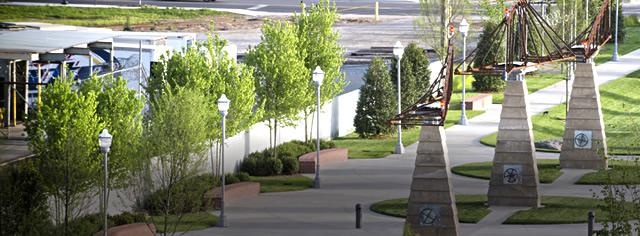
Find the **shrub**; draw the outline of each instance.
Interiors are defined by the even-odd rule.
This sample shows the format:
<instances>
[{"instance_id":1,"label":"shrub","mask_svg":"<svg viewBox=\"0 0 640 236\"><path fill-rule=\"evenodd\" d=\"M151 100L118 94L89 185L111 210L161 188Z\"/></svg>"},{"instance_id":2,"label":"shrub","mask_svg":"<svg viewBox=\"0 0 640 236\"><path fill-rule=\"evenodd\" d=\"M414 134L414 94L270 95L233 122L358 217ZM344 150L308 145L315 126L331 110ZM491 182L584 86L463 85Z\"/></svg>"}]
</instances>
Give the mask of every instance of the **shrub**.
<instances>
[{"instance_id":1,"label":"shrub","mask_svg":"<svg viewBox=\"0 0 640 236\"><path fill-rule=\"evenodd\" d=\"M619 43L624 43L627 29L626 29L628 25L626 23L629 21L625 21L625 17L623 13L623 3L620 4L620 5L618 17L618 39ZM615 8L613 8L612 17L615 17ZM616 27L612 25L616 23L614 18L612 23L611 21L612 27ZM609 40L609 42L614 42L613 38L612 40ZM611 36L615 37L615 34Z\"/></svg>"},{"instance_id":2,"label":"shrub","mask_svg":"<svg viewBox=\"0 0 640 236\"><path fill-rule=\"evenodd\" d=\"M335 148L336 146L336 145L333 141L329 140L325 140L321 139L320 142L320 148L321 150ZM312 140L313 146L314 147L313 150L315 150L315 140Z\"/></svg>"},{"instance_id":3,"label":"shrub","mask_svg":"<svg viewBox=\"0 0 640 236\"><path fill-rule=\"evenodd\" d=\"M277 158L270 157L268 158L263 158L265 162L264 168L265 167L266 167L264 171L266 172L265 176L267 176L278 175L282 173L283 168L283 164L281 160Z\"/></svg>"},{"instance_id":4,"label":"shrub","mask_svg":"<svg viewBox=\"0 0 640 236\"><path fill-rule=\"evenodd\" d=\"M429 62L425 51L416 44L416 43L411 42L404 50L403 56L401 60L401 104L403 109L414 104L425 92L430 84L430 77ZM391 77L391 81L394 85L396 91L397 89L397 59L393 58L390 70Z\"/></svg>"},{"instance_id":5,"label":"shrub","mask_svg":"<svg viewBox=\"0 0 640 236\"><path fill-rule=\"evenodd\" d=\"M5 166L0 168L0 235L46 235L51 234L50 230L52 226L48 209L47 197L44 191L43 181L42 177L34 166L33 158L28 160Z\"/></svg>"},{"instance_id":6,"label":"shrub","mask_svg":"<svg viewBox=\"0 0 640 236\"><path fill-rule=\"evenodd\" d=\"M101 213L96 213L83 216L69 222L69 230L68 235L92 235L97 232L102 230L103 226L103 217ZM109 227L113 227L121 225L136 223L143 223L148 221L147 216L141 213L124 212L118 215L108 216L108 223ZM63 232L63 225L58 225L55 230L60 233Z\"/></svg>"},{"instance_id":7,"label":"shrub","mask_svg":"<svg viewBox=\"0 0 640 236\"><path fill-rule=\"evenodd\" d=\"M256 176L261 176L276 175L282 173L289 175L298 173L299 169L299 163L298 158L302 155L316 150L316 144L314 139L306 142L295 140L280 145L276 147L277 153L277 158L273 158L273 149L267 149L249 154L247 158L244 159L240 166L239 170L245 174ZM329 140L321 140L320 143L321 149L335 148L336 146L334 142ZM276 159L279 161L268 160L270 159Z\"/></svg>"},{"instance_id":8,"label":"shrub","mask_svg":"<svg viewBox=\"0 0 640 236\"><path fill-rule=\"evenodd\" d=\"M250 181L250 175L248 173L240 171L241 172L237 172L236 175L237 177L241 182Z\"/></svg>"},{"instance_id":9,"label":"shrub","mask_svg":"<svg viewBox=\"0 0 640 236\"><path fill-rule=\"evenodd\" d=\"M256 175L257 170L258 168L257 157L254 155L252 156L251 154L241 162L239 170L242 172L248 173L248 174L252 175ZM251 153L253 154L255 154L256 153Z\"/></svg>"},{"instance_id":10,"label":"shrub","mask_svg":"<svg viewBox=\"0 0 640 236\"><path fill-rule=\"evenodd\" d=\"M472 84L474 88L476 91L485 92L491 92L500 91L504 88L506 84L504 80L500 76L490 75L476 75L475 78L474 82Z\"/></svg>"},{"instance_id":11,"label":"shrub","mask_svg":"<svg viewBox=\"0 0 640 236\"><path fill-rule=\"evenodd\" d=\"M167 210L169 214L197 212L201 210L203 205L202 198L205 192L211 189L215 185L215 186L219 185L219 181L215 180L211 174L203 174L178 182L172 190L172 196L176 202L175 206L170 209L165 209L164 205L166 196L166 189L160 189L152 193L146 197L143 204L143 208L151 214L154 215L160 214Z\"/></svg>"},{"instance_id":12,"label":"shrub","mask_svg":"<svg viewBox=\"0 0 640 236\"><path fill-rule=\"evenodd\" d=\"M266 176L277 175L281 173L283 168L282 163L279 159L268 156L256 155L249 156L242 162L240 170L248 173L255 176Z\"/></svg>"},{"instance_id":13,"label":"shrub","mask_svg":"<svg viewBox=\"0 0 640 236\"><path fill-rule=\"evenodd\" d=\"M286 157L296 158L305 153L311 152L311 151L315 150L315 145L311 146L307 143L301 141L295 140L290 142L284 143L276 147L277 153L278 158L288 158Z\"/></svg>"},{"instance_id":14,"label":"shrub","mask_svg":"<svg viewBox=\"0 0 640 236\"><path fill-rule=\"evenodd\" d=\"M381 58L374 58L364 77L365 84L361 87L359 101L358 99L356 114L354 121L355 128L360 137L368 137L391 132L391 126L386 122L393 117L396 106L394 96L393 87L387 67Z\"/></svg>"},{"instance_id":15,"label":"shrub","mask_svg":"<svg viewBox=\"0 0 640 236\"><path fill-rule=\"evenodd\" d=\"M110 218L113 222L113 226L123 225L128 224L146 222L147 218L145 214L139 213L124 212L118 215L110 216Z\"/></svg>"},{"instance_id":16,"label":"shrub","mask_svg":"<svg viewBox=\"0 0 640 236\"><path fill-rule=\"evenodd\" d=\"M225 184L228 185L236 183L241 182L239 178L235 174L231 173L227 173L226 175L225 173Z\"/></svg>"},{"instance_id":17,"label":"shrub","mask_svg":"<svg viewBox=\"0 0 640 236\"><path fill-rule=\"evenodd\" d=\"M497 28L496 24L488 20L484 25L483 31L480 36L480 40L478 44L478 50L475 55L485 55L483 56L476 56L473 62L476 66L483 65L496 61L504 60L504 51L503 47L492 47L492 42L491 33ZM474 75L475 79L472 84L476 91L488 92L499 91L503 89L505 85L505 83L500 76L490 75Z\"/></svg>"},{"instance_id":18,"label":"shrub","mask_svg":"<svg viewBox=\"0 0 640 236\"><path fill-rule=\"evenodd\" d=\"M298 173L299 169L299 162L297 158L293 157L283 157L285 158L281 158L282 166L283 166L282 173L288 175L290 175Z\"/></svg>"}]
</instances>

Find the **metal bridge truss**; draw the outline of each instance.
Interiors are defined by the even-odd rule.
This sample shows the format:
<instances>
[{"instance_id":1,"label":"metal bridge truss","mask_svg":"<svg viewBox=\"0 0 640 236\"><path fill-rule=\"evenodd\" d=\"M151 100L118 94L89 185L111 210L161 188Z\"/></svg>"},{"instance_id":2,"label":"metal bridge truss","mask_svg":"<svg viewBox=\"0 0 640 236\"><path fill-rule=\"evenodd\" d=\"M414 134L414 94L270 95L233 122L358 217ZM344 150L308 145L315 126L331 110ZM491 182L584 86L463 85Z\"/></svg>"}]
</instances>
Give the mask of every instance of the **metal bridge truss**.
<instances>
[{"instance_id":1,"label":"metal bridge truss","mask_svg":"<svg viewBox=\"0 0 640 236\"><path fill-rule=\"evenodd\" d=\"M564 41L532 6L527 0L518 0L516 4L507 11L503 20L493 32L491 32L489 48L489 52L501 52L506 55L506 59L499 60L487 60L490 53L486 53L479 55L477 47L465 60L467 67L462 69L462 64L455 68L457 74L491 74L496 75L507 74L514 70L561 61L573 60L576 56L570 46ZM474 64L475 60L485 62L483 65Z\"/></svg>"},{"instance_id":2,"label":"metal bridge truss","mask_svg":"<svg viewBox=\"0 0 640 236\"><path fill-rule=\"evenodd\" d=\"M576 37L573 41L568 43L563 40L531 5L527 0L518 0L516 4L505 14L505 18L491 34L490 50L494 52L500 52L502 48L506 48L506 60L502 61L493 60L483 65L477 65L473 63L477 57L483 57L480 61L484 61L489 54L479 55L477 47L470 55L463 59L468 67L462 69L463 62L455 67L453 59L454 55L453 36L449 40L446 58L436 80L431 85L423 96L413 105L404 110L388 122L393 125L444 126L451 97L454 69L456 74L481 74L494 75L507 74L513 71L561 61L570 61L585 62L591 59L598 51L611 37L611 12L609 0L605 0L590 25Z\"/></svg>"},{"instance_id":3,"label":"metal bridge truss","mask_svg":"<svg viewBox=\"0 0 640 236\"><path fill-rule=\"evenodd\" d=\"M454 40L451 36L448 43L447 55L444 62L437 77L429 87L424 95L413 105L407 108L399 114L392 118L389 122L393 125L411 125L434 126L444 126L452 92L453 66L454 49L452 45Z\"/></svg>"}]
</instances>

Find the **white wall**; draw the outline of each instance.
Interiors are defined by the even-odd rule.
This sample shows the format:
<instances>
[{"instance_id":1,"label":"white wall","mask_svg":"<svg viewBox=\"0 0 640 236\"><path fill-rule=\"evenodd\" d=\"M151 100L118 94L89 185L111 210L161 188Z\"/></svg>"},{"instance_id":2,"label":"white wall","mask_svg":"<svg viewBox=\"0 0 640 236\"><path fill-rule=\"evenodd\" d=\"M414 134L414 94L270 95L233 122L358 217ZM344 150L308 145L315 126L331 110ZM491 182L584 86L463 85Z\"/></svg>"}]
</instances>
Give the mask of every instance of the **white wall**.
<instances>
[{"instance_id":1,"label":"white wall","mask_svg":"<svg viewBox=\"0 0 640 236\"><path fill-rule=\"evenodd\" d=\"M329 139L335 137L343 136L354 131L353 121L356 111L356 107L360 92L360 90L355 90L335 97L332 101L327 103L322 107L320 117L320 137L323 139ZM237 168L244 157L253 152L261 151L269 147L269 128L266 122L261 122L252 126L249 130L236 135L227 139L225 153L225 168L226 172L232 172ZM294 140L304 140L304 122L302 112L300 115L301 119L296 122L294 126L281 128L278 129L278 144ZM311 132L312 137L316 137L315 113L314 118L309 120L309 126L313 127Z\"/></svg>"},{"instance_id":2,"label":"white wall","mask_svg":"<svg viewBox=\"0 0 640 236\"><path fill-rule=\"evenodd\" d=\"M331 102L326 103L321 109L320 126L320 135L322 139L328 139L347 135L355 130L353 122L356 114L356 108L360 93L360 89L357 89L334 97ZM261 151L269 147L269 129L266 122L262 122L254 125L247 131L234 136L227 139L225 158L225 168L226 172L232 172L237 168L244 157L253 152ZM301 112L300 117L302 118L293 126L278 129L278 138L277 143L279 144L293 140L304 140L304 120ZM438 61L430 62L429 68L431 72L431 81L435 81L442 64ZM311 130L311 137L316 138L315 113L309 123Z\"/></svg>"}]
</instances>

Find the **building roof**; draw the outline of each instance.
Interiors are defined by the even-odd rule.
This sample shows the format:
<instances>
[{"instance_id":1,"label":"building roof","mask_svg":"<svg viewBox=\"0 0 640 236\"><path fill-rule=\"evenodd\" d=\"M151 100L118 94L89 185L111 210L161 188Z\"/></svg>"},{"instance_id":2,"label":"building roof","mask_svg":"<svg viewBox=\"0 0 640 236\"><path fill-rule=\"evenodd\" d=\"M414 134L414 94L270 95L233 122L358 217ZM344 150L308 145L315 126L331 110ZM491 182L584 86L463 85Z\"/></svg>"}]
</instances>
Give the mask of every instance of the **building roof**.
<instances>
[{"instance_id":1,"label":"building roof","mask_svg":"<svg viewBox=\"0 0 640 236\"><path fill-rule=\"evenodd\" d=\"M115 34L106 32L91 32L69 31L53 31L31 30L26 30L22 31L8 32L0 34L0 52L15 53L45 53L76 46L113 38Z\"/></svg>"}]
</instances>

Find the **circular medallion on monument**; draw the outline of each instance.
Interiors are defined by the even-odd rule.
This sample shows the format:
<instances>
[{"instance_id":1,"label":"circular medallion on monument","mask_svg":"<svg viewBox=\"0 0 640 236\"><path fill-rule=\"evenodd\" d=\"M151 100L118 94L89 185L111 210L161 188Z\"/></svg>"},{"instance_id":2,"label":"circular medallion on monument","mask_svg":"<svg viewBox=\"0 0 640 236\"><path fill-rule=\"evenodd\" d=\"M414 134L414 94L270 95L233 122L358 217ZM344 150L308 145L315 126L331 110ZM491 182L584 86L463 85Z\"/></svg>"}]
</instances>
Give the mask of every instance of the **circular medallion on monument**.
<instances>
[{"instance_id":1,"label":"circular medallion on monument","mask_svg":"<svg viewBox=\"0 0 640 236\"><path fill-rule=\"evenodd\" d=\"M503 168L503 184L519 184L523 181L521 181L522 177L522 165L504 165Z\"/></svg>"},{"instance_id":2,"label":"circular medallion on monument","mask_svg":"<svg viewBox=\"0 0 640 236\"><path fill-rule=\"evenodd\" d=\"M421 208L420 209L418 217L419 217L420 225L427 226L435 226L439 225L440 221L440 207L436 205L426 204L428 205L425 205Z\"/></svg>"},{"instance_id":3,"label":"circular medallion on monument","mask_svg":"<svg viewBox=\"0 0 640 236\"><path fill-rule=\"evenodd\" d=\"M592 131L580 130L576 130L574 133L574 148L581 149L590 149L591 147Z\"/></svg>"}]
</instances>

